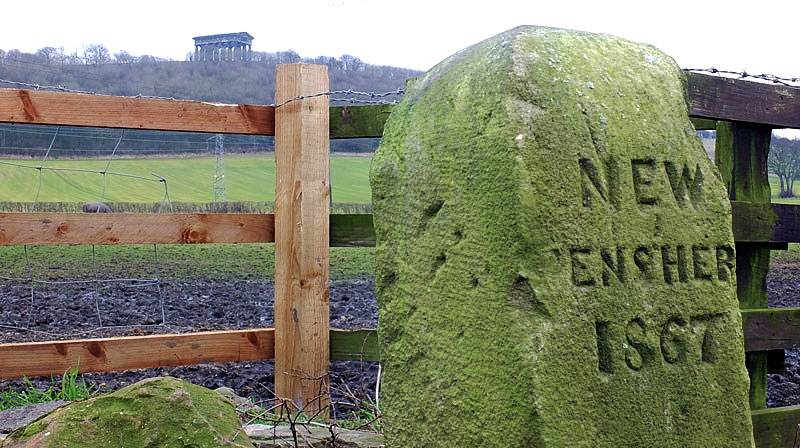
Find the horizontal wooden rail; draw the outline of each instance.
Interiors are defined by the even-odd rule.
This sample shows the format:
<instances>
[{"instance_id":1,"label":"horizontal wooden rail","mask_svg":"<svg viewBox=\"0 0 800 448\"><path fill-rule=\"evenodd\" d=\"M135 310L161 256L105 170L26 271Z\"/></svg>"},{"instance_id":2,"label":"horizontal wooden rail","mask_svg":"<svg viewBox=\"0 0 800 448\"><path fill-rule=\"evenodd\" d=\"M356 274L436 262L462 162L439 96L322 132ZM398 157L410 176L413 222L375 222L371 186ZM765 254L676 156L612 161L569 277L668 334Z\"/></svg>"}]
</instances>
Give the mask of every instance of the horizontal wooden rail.
<instances>
[{"instance_id":1,"label":"horizontal wooden rail","mask_svg":"<svg viewBox=\"0 0 800 448\"><path fill-rule=\"evenodd\" d=\"M5 344L0 346L0 366L13 365L26 366L26 362L12 362L15 358L7 353L19 351L27 347L40 354L61 359L68 353L91 355L89 345L108 342L112 347L116 344L128 344L135 353L137 344L144 346L153 343L156 348L151 366L129 367L125 364L111 364L85 363L86 356L81 357L81 370L91 371L119 370L180 364L162 364L179 357L184 365L203 362L225 362L234 360L232 354L223 353L226 348L220 348L212 360L206 356L200 356L191 351L203 347L195 347L185 354L178 353L160 356L157 345L163 340L167 345L176 343L172 338L181 338L201 344L207 341L224 344L233 348L231 341L237 341L249 332L255 332L262 336L272 329L256 329L231 331L198 333L182 335L168 335L79 340L62 342ZM800 345L800 308L772 308L766 309L742 310L746 352L794 348ZM376 329L363 329L361 330L331 330L330 336L331 346L331 359L346 360L379 361ZM45 375L61 373L66 369L63 364L56 363L54 368L38 375ZM3 372L0 368L0 378L15 377ZM93 348L96 353L108 353L107 349ZM56 351L50 350L57 345L67 347ZM107 370L92 370L97 368L104 368ZM34 373L26 373L29 377ZM268 359L259 357L254 359Z\"/></svg>"},{"instance_id":2,"label":"horizontal wooden rail","mask_svg":"<svg viewBox=\"0 0 800 448\"><path fill-rule=\"evenodd\" d=\"M0 246L24 245L137 244L249 243L274 242L274 214L134 214L120 213L116 214L80 213L0 213ZM342 247L371 247L376 244L371 214L331 214L330 219L330 245Z\"/></svg>"},{"instance_id":3,"label":"horizontal wooden rail","mask_svg":"<svg viewBox=\"0 0 800 448\"><path fill-rule=\"evenodd\" d=\"M347 247L374 247L376 239L373 223L373 214L332 214L330 217L330 246Z\"/></svg>"},{"instance_id":4,"label":"horizontal wooden rail","mask_svg":"<svg viewBox=\"0 0 800 448\"><path fill-rule=\"evenodd\" d=\"M778 127L800 128L800 90L786 86L741 80L688 72L687 76L688 86L688 100L691 116L711 119L757 123Z\"/></svg>"},{"instance_id":5,"label":"horizontal wooden rail","mask_svg":"<svg viewBox=\"0 0 800 448\"><path fill-rule=\"evenodd\" d=\"M330 108L329 134L331 139L354 138L375 138L382 137L384 126L394 105L370 105L368 106L338 106Z\"/></svg>"},{"instance_id":6,"label":"horizontal wooden rail","mask_svg":"<svg viewBox=\"0 0 800 448\"><path fill-rule=\"evenodd\" d=\"M700 131L701 130L716 130L716 120L710 119L700 118L694 117L690 117L690 121L691 121L696 130Z\"/></svg>"},{"instance_id":7,"label":"horizontal wooden rail","mask_svg":"<svg viewBox=\"0 0 800 448\"><path fill-rule=\"evenodd\" d=\"M271 359L274 355L274 338L273 329L254 329L237 331L219 331L177 335L157 335L40 342L4 344L0 345L0 379L11 378L60 375L70 368L79 366L80 372L100 372L196 364Z\"/></svg>"},{"instance_id":8,"label":"horizontal wooden rail","mask_svg":"<svg viewBox=\"0 0 800 448\"><path fill-rule=\"evenodd\" d=\"M0 122L76 126L86 126L176 131L262 135L275 135L274 107L258 105L236 105L165 99L143 98L13 89L0 89ZM714 128L714 120L725 120L754 122L779 127L800 127L800 95L793 89L777 85L752 82L688 72L688 101L693 123L698 130ZM331 139L352 138L377 138L382 136L384 125L393 107L389 105L341 106L331 107L329 131Z\"/></svg>"},{"instance_id":9,"label":"horizontal wooden rail","mask_svg":"<svg viewBox=\"0 0 800 448\"><path fill-rule=\"evenodd\" d=\"M377 334L376 329L346 330L338 330L332 329L330 332L330 359L335 360L379 361L379 352Z\"/></svg>"},{"instance_id":10,"label":"horizontal wooden rail","mask_svg":"<svg viewBox=\"0 0 800 448\"><path fill-rule=\"evenodd\" d=\"M14 89L0 89L0 122L55 125L106 127L117 128L261 135L275 135L274 107L269 106L219 104L194 101L113 96Z\"/></svg>"},{"instance_id":11,"label":"horizontal wooden rail","mask_svg":"<svg viewBox=\"0 0 800 448\"><path fill-rule=\"evenodd\" d=\"M689 113L693 124L697 130L716 130L716 120L752 122L778 127L787 127L800 128L800 91L785 86L733 79L704 74L687 72ZM393 105L356 106L332 107L330 114L330 138L348 138L381 137L384 125Z\"/></svg>"},{"instance_id":12,"label":"horizontal wooden rail","mask_svg":"<svg viewBox=\"0 0 800 448\"><path fill-rule=\"evenodd\" d=\"M68 245L91 244L168 244L269 242L274 241L274 217L270 214L145 214L61 213L0 213L0 245Z\"/></svg>"},{"instance_id":13,"label":"horizontal wooden rail","mask_svg":"<svg viewBox=\"0 0 800 448\"><path fill-rule=\"evenodd\" d=\"M800 344L800 308L796 307L789 308L778 308L741 310L743 322L743 328L745 340L745 351L750 352L797 348Z\"/></svg>"},{"instance_id":14,"label":"horizontal wooden rail","mask_svg":"<svg viewBox=\"0 0 800 448\"><path fill-rule=\"evenodd\" d=\"M203 214L179 213L171 214L121 213L0 213L0 246L26 245L128 244L254 243L274 242L274 215L247 213L230 214L214 213ZM731 205L733 209L733 232L737 242L771 242L775 243L800 242L800 206L781 204L755 204L733 201ZM375 233L371 214L331 214L330 219L330 245L338 247L375 247Z\"/></svg>"},{"instance_id":15,"label":"horizontal wooden rail","mask_svg":"<svg viewBox=\"0 0 800 448\"><path fill-rule=\"evenodd\" d=\"M800 406L790 406L788 407L770 408L751 411L751 416L753 425L755 444L756 448L785 448L793 446L795 434L797 430L800 419Z\"/></svg>"},{"instance_id":16,"label":"horizontal wooden rail","mask_svg":"<svg viewBox=\"0 0 800 448\"><path fill-rule=\"evenodd\" d=\"M787 204L762 204L732 201L733 223L734 238L738 242L772 242L777 243L800 242L800 206Z\"/></svg>"},{"instance_id":17,"label":"horizontal wooden rail","mask_svg":"<svg viewBox=\"0 0 800 448\"><path fill-rule=\"evenodd\" d=\"M79 366L80 372L101 372L209 363L232 362L272 359L274 355L274 329L261 329L216 331L195 333L104 338L24 343L0 344L0 379L60 375L69 369ZM378 361L377 338L375 330L330 330L331 360Z\"/></svg>"},{"instance_id":18,"label":"horizontal wooden rail","mask_svg":"<svg viewBox=\"0 0 800 448\"><path fill-rule=\"evenodd\" d=\"M135 214L49 213L0 213L0 245L67 245L90 244L175 244L198 243L249 243L274 241L274 214ZM733 201L732 206L734 235L737 242L770 242L777 243L800 242L800 206L781 204L757 204ZM375 241L372 214L331 214L330 219L330 245L341 247L374 247Z\"/></svg>"}]
</instances>

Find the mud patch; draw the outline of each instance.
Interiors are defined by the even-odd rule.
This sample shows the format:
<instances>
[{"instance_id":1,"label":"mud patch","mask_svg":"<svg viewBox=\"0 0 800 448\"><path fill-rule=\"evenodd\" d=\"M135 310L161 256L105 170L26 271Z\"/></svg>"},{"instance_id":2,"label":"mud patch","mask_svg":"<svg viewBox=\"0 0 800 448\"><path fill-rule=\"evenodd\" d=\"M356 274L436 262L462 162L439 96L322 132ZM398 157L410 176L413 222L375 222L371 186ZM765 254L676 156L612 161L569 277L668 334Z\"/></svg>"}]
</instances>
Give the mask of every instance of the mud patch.
<instances>
[{"instance_id":1,"label":"mud patch","mask_svg":"<svg viewBox=\"0 0 800 448\"><path fill-rule=\"evenodd\" d=\"M0 340L5 343L70 339L76 337L101 337L215 330L273 327L274 288L272 283L257 281L212 281L196 279L162 281L160 295L157 286L106 285L98 289L99 295L96 301L94 284L74 285L51 285L35 288L32 303L30 284L10 282L0 285L0 326L28 326L33 330L52 333L48 334L0 328ZM170 375L212 389L224 386L232 388L238 395L258 401L270 401L273 397L273 361L208 364L92 374L83 375L86 381L101 391L112 391L149 377ZM330 303L330 327L344 329L374 328L378 325L373 279L361 278L331 284ZM332 400L337 404L337 412L346 412L354 407L347 395L347 388L358 397L373 397L377 375L377 362L335 361L331 367ZM161 323L161 296L167 326L104 329L84 335L69 337L73 333L92 330L98 326L97 308L104 325L152 325ZM26 386L22 380L0 380L0 390L22 390ZM33 378L32 382L36 388L47 389L51 384L49 378Z\"/></svg>"}]
</instances>

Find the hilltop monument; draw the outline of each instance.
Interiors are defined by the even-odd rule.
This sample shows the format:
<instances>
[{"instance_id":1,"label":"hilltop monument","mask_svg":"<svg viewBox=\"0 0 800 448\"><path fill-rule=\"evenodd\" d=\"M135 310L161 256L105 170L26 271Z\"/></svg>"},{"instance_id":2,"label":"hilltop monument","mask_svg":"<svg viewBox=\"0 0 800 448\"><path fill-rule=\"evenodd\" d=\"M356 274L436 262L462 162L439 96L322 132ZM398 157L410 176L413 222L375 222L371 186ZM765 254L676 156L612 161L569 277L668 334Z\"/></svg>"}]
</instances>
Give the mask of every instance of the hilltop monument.
<instances>
[{"instance_id":1,"label":"hilltop monument","mask_svg":"<svg viewBox=\"0 0 800 448\"><path fill-rule=\"evenodd\" d=\"M455 54L408 84L403 101L393 109L372 165L371 180L376 234L376 290L379 308L379 336L384 373L381 390L387 447L666 448L753 447L741 320L736 294L735 259L730 203L718 171L709 160L687 115L685 75L672 59L655 48L609 36L541 27L518 27Z\"/></svg>"},{"instance_id":2,"label":"hilltop monument","mask_svg":"<svg viewBox=\"0 0 800 448\"><path fill-rule=\"evenodd\" d=\"M250 61L252 53L251 48L253 36L246 32L237 32L239 33L216 34L212 35L198 36L193 38L195 47L194 61Z\"/></svg>"}]
</instances>

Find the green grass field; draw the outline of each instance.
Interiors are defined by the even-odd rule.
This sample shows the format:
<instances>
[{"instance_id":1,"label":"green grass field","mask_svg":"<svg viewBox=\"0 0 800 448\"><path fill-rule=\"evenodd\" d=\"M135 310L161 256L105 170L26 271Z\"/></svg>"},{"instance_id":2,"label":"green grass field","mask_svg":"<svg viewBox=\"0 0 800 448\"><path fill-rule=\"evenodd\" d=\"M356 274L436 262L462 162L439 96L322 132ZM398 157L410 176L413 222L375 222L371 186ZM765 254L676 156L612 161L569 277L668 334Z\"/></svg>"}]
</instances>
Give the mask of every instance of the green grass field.
<instances>
[{"instance_id":1,"label":"green grass field","mask_svg":"<svg viewBox=\"0 0 800 448\"><path fill-rule=\"evenodd\" d=\"M790 198L779 198L778 196L780 192L780 183L778 177L770 174L769 179L771 191L771 202L775 203L790 204L800 204L800 181L796 181L794 188L794 194L798 197Z\"/></svg>"},{"instance_id":2,"label":"green grass field","mask_svg":"<svg viewBox=\"0 0 800 448\"><path fill-rule=\"evenodd\" d=\"M274 270L274 250L272 244L216 244L212 245L159 245L162 277L169 278L248 279L271 281ZM167 179L171 201L208 202L213 201L212 184L215 161L213 157L188 157L184 158L120 159L112 161L109 171L149 176L154 172ZM275 179L274 153L263 154L227 155L225 159L227 196L228 201L274 201ZM38 277L54 279L92 278L91 246L59 247L29 247L30 261ZM39 202L86 202L99 200L104 185L101 174L44 170ZM333 155L331 159L333 202L371 203L368 175L371 157ZM132 245L128 246L96 246L98 268L103 276L122 276L133 273L153 274L153 246ZM164 195L162 183L109 175L105 202L160 202ZM38 170L0 164L0 201L32 202L39 183ZM373 274L373 248L331 248L331 278L344 279ZM0 247L0 276L27 277L27 266L22 247ZM44 166L101 170L106 167L106 160L49 160ZM36 166L38 160L14 159L8 161Z\"/></svg>"},{"instance_id":3,"label":"green grass field","mask_svg":"<svg viewBox=\"0 0 800 448\"><path fill-rule=\"evenodd\" d=\"M108 171L139 175L156 179L152 172L166 178L171 201L196 202L209 202L213 200L212 187L215 159L211 157L188 157L184 158L117 159L112 161ZM274 153L240 155L225 155L225 167L226 195L228 201L274 201L275 179ZM96 173L89 173L43 170L42 183L39 201L52 202L86 202L99 200L103 187L103 176ZM333 202L370 203L371 199L368 177L371 158L367 156L351 156L333 155L331 161ZM161 183L132 178L109 175L104 200L108 202L160 202L164 195L164 188ZM39 183L39 170L0 164L0 201L30 202L34 200ZM107 160L48 160L44 166L51 167L102 170L106 167ZM39 161L31 159L5 159L9 162L38 166Z\"/></svg>"},{"instance_id":4,"label":"green grass field","mask_svg":"<svg viewBox=\"0 0 800 448\"><path fill-rule=\"evenodd\" d=\"M238 244L158 245L159 275L165 279L182 279L203 278L209 280L241 280L272 281L274 276L274 243L248 243ZM25 258L25 248L20 246L0 246L0 276L6 277L25 278L29 275L28 260L36 278L55 281L94 278L92 246L81 245L77 246L29 246ZM98 272L101 278L127 277L131 275L156 276L156 265L153 245L96 245L95 258ZM332 279L341 280L374 275L374 247L356 248L330 247L330 274Z\"/></svg>"},{"instance_id":5,"label":"green grass field","mask_svg":"<svg viewBox=\"0 0 800 448\"><path fill-rule=\"evenodd\" d=\"M112 161L108 171L139 175L156 179L151 173L166 177L171 201L184 202L209 202L213 200L212 185L215 161L213 157L188 157L182 158L119 159ZM225 159L227 196L228 201L274 201L275 165L273 152L261 154L227 155ZM39 201L48 202L86 202L99 200L103 187L103 176L96 173L86 173L44 170ZM370 203L371 199L368 177L371 158L367 156L353 156L333 155L331 159L333 202ZM109 175L105 198L105 202L160 202L165 195L162 183ZM22 168L0 164L0 201L33 202L39 183L38 169ZM100 170L106 167L106 160L91 159L87 160L49 160L44 166ZM800 181L794 186L798 197L786 199L777 197L780 190L778 178L771 175L772 203L800 204ZM5 159L5 161L38 166L38 160Z\"/></svg>"}]
</instances>

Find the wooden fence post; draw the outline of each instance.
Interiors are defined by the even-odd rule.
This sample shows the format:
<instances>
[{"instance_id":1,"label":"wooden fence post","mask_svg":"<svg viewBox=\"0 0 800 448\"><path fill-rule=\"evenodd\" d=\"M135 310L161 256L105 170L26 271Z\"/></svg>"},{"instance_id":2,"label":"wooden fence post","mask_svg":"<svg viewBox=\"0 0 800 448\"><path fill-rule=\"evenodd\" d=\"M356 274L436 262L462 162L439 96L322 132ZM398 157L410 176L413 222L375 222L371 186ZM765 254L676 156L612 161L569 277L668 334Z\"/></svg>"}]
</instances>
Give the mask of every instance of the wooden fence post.
<instances>
[{"instance_id":1,"label":"wooden fence post","mask_svg":"<svg viewBox=\"0 0 800 448\"><path fill-rule=\"evenodd\" d=\"M275 386L277 397L290 400L307 414L327 413L329 401L329 187L329 100L327 94L288 103L276 109L275 158L276 166L275 219ZM277 66L276 104L304 95L326 92L329 87L327 66L300 63Z\"/></svg>"},{"instance_id":2,"label":"wooden fence post","mask_svg":"<svg viewBox=\"0 0 800 448\"><path fill-rule=\"evenodd\" d=\"M772 201L767 170L767 160L771 135L771 127L757 124L719 121L716 128L715 161L720 170L728 190L731 200L754 203L768 203ZM770 243L736 243L736 254L737 292L741 309L768 308L766 278L770 265ZM746 364L750 377L750 409L766 409L767 352L747 352Z\"/></svg>"}]
</instances>

